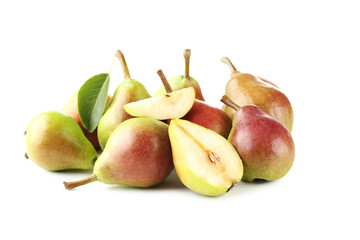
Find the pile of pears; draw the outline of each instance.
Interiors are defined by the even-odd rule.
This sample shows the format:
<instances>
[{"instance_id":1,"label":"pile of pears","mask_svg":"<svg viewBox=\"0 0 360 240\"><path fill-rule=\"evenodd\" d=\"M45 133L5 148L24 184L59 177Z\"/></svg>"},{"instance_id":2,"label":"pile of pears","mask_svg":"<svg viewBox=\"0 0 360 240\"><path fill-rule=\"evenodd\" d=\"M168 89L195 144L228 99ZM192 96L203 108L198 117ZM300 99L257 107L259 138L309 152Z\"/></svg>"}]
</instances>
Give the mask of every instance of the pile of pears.
<instances>
[{"instance_id":1,"label":"pile of pears","mask_svg":"<svg viewBox=\"0 0 360 240\"><path fill-rule=\"evenodd\" d=\"M291 133L294 119L293 110L287 97L275 84L263 78L238 71L227 57L221 59L230 67L231 77L225 87L225 93L221 100L224 104L222 110L206 103L198 82L189 75L190 50L186 48L184 52L185 66L185 73L167 80L162 70L157 71L163 85L153 96L149 94L144 85L131 77L124 56L120 50L116 51L116 56L120 61L124 74L124 81L118 85L112 97L108 94L105 109L95 130L91 133L85 128L79 115L78 92L67 102L61 112L51 111L40 114L31 121L25 132L26 156L39 166L49 171L62 171L72 169L93 169L93 173L87 178L64 183L66 190L96 181L108 184L118 184L133 187L153 187L164 181L174 169L182 183L188 188L198 193L209 196L223 195L241 181L250 182L274 181L286 175L294 162L295 152L294 142Z\"/></svg>"}]
</instances>

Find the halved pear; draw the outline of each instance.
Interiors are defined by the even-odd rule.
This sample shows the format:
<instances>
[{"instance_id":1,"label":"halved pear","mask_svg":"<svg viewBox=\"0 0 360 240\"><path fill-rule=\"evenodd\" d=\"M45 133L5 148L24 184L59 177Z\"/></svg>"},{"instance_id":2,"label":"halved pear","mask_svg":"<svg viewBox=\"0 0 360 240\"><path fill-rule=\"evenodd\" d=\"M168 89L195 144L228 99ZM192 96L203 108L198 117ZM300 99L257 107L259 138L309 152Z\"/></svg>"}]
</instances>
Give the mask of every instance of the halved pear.
<instances>
[{"instance_id":1,"label":"halved pear","mask_svg":"<svg viewBox=\"0 0 360 240\"><path fill-rule=\"evenodd\" d=\"M218 196L227 192L242 179L243 173L243 166L242 161L234 148L225 138L211 130L185 120L175 119L171 121L169 128L169 134L173 155L174 164L177 174L184 185L190 189L201 194L209 196Z\"/></svg>"},{"instance_id":2,"label":"halved pear","mask_svg":"<svg viewBox=\"0 0 360 240\"><path fill-rule=\"evenodd\" d=\"M159 120L163 120L183 117L192 107L194 103L195 99L195 90L191 87L181 89L170 93L166 93L158 96L130 103L123 106L126 112L132 116L141 117L151 117Z\"/></svg>"}]
</instances>

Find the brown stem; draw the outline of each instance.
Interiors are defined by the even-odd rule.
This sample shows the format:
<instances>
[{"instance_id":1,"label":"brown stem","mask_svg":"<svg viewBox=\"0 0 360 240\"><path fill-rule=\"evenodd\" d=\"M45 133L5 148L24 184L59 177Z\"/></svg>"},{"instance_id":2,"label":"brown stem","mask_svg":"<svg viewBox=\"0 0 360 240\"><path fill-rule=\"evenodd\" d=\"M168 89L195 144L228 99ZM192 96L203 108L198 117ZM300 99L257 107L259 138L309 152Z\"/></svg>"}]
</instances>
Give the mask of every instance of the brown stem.
<instances>
[{"instance_id":1,"label":"brown stem","mask_svg":"<svg viewBox=\"0 0 360 240\"><path fill-rule=\"evenodd\" d=\"M232 72L236 72L237 70L228 57L224 57L220 59L222 60L221 61L228 65L230 69Z\"/></svg>"},{"instance_id":2,"label":"brown stem","mask_svg":"<svg viewBox=\"0 0 360 240\"><path fill-rule=\"evenodd\" d=\"M27 159L29 159L27 152L26 154L25 152L24 157Z\"/></svg>"},{"instance_id":3,"label":"brown stem","mask_svg":"<svg viewBox=\"0 0 360 240\"><path fill-rule=\"evenodd\" d=\"M226 105L232 108L236 111L238 111L241 107L231 100L228 96L224 95L221 99L220 101L224 103Z\"/></svg>"},{"instance_id":4,"label":"brown stem","mask_svg":"<svg viewBox=\"0 0 360 240\"><path fill-rule=\"evenodd\" d=\"M190 62L191 50L189 49L185 49L183 55L184 55L185 63L185 73L184 75L186 79L190 80L189 69L189 65L190 67L189 62Z\"/></svg>"},{"instance_id":5,"label":"brown stem","mask_svg":"<svg viewBox=\"0 0 360 240\"><path fill-rule=\"evenodd\" d=\"M66 189L69 190L70 190L79 186L87 184L92 182L97 181L97 177L94 175L92 175L88 177L80 180L70 182L66 182L64 181L63 183Z\"/></svg>"},{"instance_id":6,"label":"brown stem","mask_svg":"<svg viewBox=\"0 0 360 240\"><path fill-rule=\"evenodd\" d=\"M131 78L127 64L124 56L120 50L117 50L115 54L116 56L119 60L123 70L124 75L124 79L125 81L131 79Z\"/></svg>"},{"instance_id":7,"label":"brown stem","mask_svg":"<svg viewBox=\"0 0 360 240\"><path fill-rule=\"evenodd\" d=\"M173 92L173 91L169 83L164 74L162 70L161 69L157 71L157 75L158 74L160 78L167 93L169 93Z\"/></svg>"}]
</instances>

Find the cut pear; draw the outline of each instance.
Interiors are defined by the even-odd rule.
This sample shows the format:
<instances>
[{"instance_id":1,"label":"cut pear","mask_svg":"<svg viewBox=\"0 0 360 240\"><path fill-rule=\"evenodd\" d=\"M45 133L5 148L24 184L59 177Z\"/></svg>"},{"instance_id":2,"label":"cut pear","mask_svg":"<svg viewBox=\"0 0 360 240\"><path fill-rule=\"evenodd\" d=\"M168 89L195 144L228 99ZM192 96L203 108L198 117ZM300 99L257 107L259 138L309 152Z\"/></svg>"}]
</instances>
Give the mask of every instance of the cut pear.
<instances>
[{"instance_id":1,"label":"cut pear","mask_svg":"<svg viewBox=\"0 0 360 240\"><path fill-rule=\"evenodd\" d=\"M175 91L151 98L142 100L124 105L124 108L127 113L133 116L140 117L151 117L160 120L179 118L183 117L192 107L194 103L195 99L195 91L193 87L189 87Z\"/></svg>"},{"instance_id":2,"label":"cut pear","mask_svg":"<svg viewBox=\"0 0 360 240\"><path fill-rule=\"evenodd\" d=\"M194 191L204 195L213 196L218 196L224 194L240 181L243 175L243 166L242 161L233 146L224 138L215 132L185 120L175 119L171 121L169 128L169 134L173 155L174 166L179 177L185 186Z\"/></svg>"}]
</instances>

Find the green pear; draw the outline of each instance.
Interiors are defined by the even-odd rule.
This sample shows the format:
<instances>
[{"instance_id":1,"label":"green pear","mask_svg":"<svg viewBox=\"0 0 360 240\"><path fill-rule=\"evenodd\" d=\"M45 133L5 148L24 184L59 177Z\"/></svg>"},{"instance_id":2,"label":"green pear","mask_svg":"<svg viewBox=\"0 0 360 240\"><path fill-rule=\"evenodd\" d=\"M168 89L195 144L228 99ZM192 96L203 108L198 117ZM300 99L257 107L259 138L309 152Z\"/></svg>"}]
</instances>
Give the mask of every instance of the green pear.
<instances>
[{"instance_id":1,"label":"green pear","mask_svg":"<svg viewBox=\"0 0 360 240\"><path fill-rule=\"evenodd\" d=\"M224 194L240 181L243 175L243 168L242 161L234 148L225 138L211 130L185 120L179 119L173 119L169 126L169 133L175 169L182 183L190 189L201 194L209 196L218 196Z\"/></svg>"},{"instance_id":2,"label":"green pear","mask_svg":"<svg viewBox=\"0 0 360 240\"><path fill-rule=\"evenodd\" d=\"M98 126L98 138L101 148L104 149L109 137L116 127L122 122L132 117L124 110L123 106L128 103L133 102L147 98L151 97L150 96L143 84L131 78L125 59L121 51L119 49L116 54L122 66L124 74L124 81L117 88L104 114L100 120Z\"/></svg>"},{"instance_id":3,"label":"green pear","mask_svg":"<svg viewBox=\"0 0 360 240\"><path fill-rule=\"evenodd\" d=\"M295 149L294 142L290 133L286 127L278 121L268 115L258 107L252 104L250 105L239 106L226 96L224 96L221 101L236 111L233 121L233 126L228 139L238 152L244 164L244 174L242 180L247 182L260 181L273 181L283 177L287 174L293 164L295 155Z\"/></svg>"},{"instance_id":4,"label":"green pear","mask_svg":"<svg viewBox=\"0 0 360 240\"><path fill-rule=\"evenodd\" d=\"M103 152L99 157L95 164L93 174L89 177L78 181L70 182L64 182L65 188L70 189L95 181L99 181L108 184L116 184L137 187L150 187L158 184L165 180L173 169L173 165L170 142L168 134L168 125L152 118L133 118L125 121L118 125L110 137Z\"/></svg>"},{"instance_id":5,"label":"green pear","mask_svg":"<svg viewBox=\"0 0 360 240\"><path fill-rule=\"evenodd\" d=\"M204 101L204 98L202 94L201 89L198 82L193 78L189 75L189 65L191 53L190 49L186 49L185 51L184 49L185 67L185 74L176 76L170 79L169 82L173 91L178 90L183 88L192 87L194 88L196 95L196 99ZM157 92L156 92L154 96L158 96L167 93L163 85Z\"/></svg>"},{"instance_id":6,"label":"green pear","mask_svg":"<svg viewBox=\"0 0 360 240\"><path fill-rule=\"evenodd\" d=\"M97 157L97 152L89 140L85 136L80 127L74 119L61 113L54 111L50 111L41 114L34 118L30 123L27 128L25 137L27 156L38 165L43 168L50 171L57 171L69 169L89 169L93 166L94 161Z\"/></svg>"},{"instance_id":7,"label":"green pear","mask_svg":"<svg viewBox=\"0 0 360 240\"><path fill-rule=\"evenodd\" d=\"M232 71L231 78L227 83L225 93L232 101L241 106L249 104L253 104L257 106L270 116L279 121L291 132L293 127L294 115L290 101L282 91L274 84L267 80L260 78L248 73L242 73L238 71L227 57L225 57L221 60L228 65ZM228 115L232 119L236 111L230 107L224 105L224 110Z\"/></svg>"}]
</instances>

